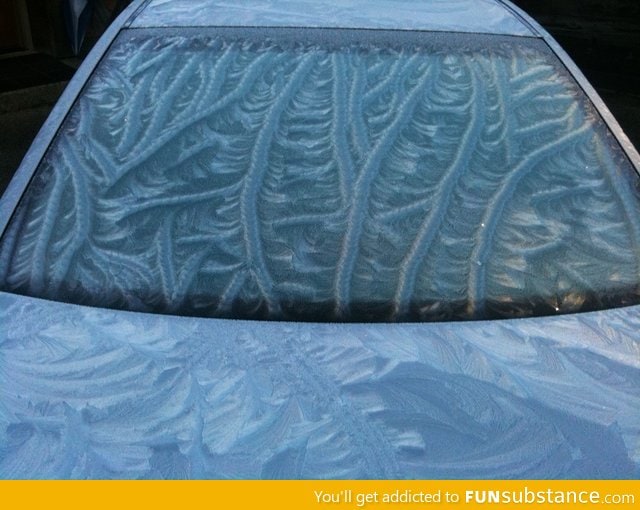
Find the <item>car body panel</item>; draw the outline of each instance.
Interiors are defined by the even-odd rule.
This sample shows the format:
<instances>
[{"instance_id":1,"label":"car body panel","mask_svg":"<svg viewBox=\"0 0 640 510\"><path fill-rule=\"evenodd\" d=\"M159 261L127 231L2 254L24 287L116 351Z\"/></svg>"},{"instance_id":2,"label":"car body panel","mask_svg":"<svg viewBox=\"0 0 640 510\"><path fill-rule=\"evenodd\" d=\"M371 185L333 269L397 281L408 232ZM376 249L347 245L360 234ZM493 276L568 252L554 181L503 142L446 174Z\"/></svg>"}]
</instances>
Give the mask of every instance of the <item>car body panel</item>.
<instances>
[{"instance_id":1,"label":"car body panel","mask_svg":"<svg viewBox=\"0 0 640 510\"><path fill-rule=\"evenodd\" d=\"M0 293L2 332L0 339L0 441L2 448L0 475L4 478L604 478L634 478L640 474L640 372L640 307L550 318L458 323L412 324L313 324L185 318L99 309Z\"/></svg>"}]
</instances>

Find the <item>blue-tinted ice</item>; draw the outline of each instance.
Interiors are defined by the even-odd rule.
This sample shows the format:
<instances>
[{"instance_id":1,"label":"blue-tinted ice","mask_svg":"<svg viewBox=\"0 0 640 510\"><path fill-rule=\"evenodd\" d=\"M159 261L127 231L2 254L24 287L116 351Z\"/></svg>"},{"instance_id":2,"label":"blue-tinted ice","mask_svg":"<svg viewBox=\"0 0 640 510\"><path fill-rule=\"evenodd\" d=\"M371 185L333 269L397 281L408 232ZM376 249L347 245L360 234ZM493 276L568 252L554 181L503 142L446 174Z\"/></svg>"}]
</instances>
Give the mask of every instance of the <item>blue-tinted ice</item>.
<instances>
[{"instance_id":1,"label":"blue-tinted ice","mask_svg":"<svg viewBox=\"0 0 640 510\"><path fill-rule=\"evenodd\" d=\"M274 0L245 0L233 3L222 0L153 0L148 2L143 10L133 19L131 27L147 27L237 26L258 27L319 27L418 30L438 30L454 32L486 33L512 35L534 35L529 27L504 5L494 0L403 0Z\"/></svg>"},{"instance_id":2,"label":"blue-tinted ice","mask_svg":"<svg viewBox=\"0 0 640 510\"><path fill-rule=\"evenodd\" d=\"M123 309L207 316L283 319L393 321L525 316L601 308L637 302L640 261L640 211L637 175L578 87L539 40L417 33L217 29L206 31L132 31L119 37L84 91L47 154L0 247L2 289L34 296Z\"/></svg>"},{"instance_id":3,"label":"blue-tinted ice","mask_svg":"<svg viewBox=\"0 0 640 510\"><path fill-rule=\"evenodd\" d=\"M0 293L0 478L520 478L637 478L640 473L640 307L555 317L502 321L419 324L312 324L173 317L90 308Z\"/></svg>"}]
</instances>

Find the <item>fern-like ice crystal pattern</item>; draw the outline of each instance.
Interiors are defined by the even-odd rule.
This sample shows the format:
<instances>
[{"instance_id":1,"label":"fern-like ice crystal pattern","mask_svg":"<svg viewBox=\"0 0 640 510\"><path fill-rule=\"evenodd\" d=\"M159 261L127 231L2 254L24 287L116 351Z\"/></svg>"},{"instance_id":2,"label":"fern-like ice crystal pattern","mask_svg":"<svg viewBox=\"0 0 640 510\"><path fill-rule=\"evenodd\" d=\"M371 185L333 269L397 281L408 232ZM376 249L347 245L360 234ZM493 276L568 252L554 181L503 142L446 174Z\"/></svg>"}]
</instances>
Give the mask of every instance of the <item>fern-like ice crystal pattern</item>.
<instances>
[{"instance_id":1,"label":"fern-like ice crystal pattern","mask_svg":"<svg viewBox=\"0 0 640 510\"><path fill-rule=\"evenodd\" d=\"M637 302L640 267L640 212L637 177L586 98L550 54L530 40L508 37L479 49L466 39L445 35L408 42L378 43L370 33L367 40L291 42L288 30L273 30L262 38L222 29L206 34L143 31L122 34L98 68L48 152L0 247L2 289L24 294L109 307L205 316L316 320L435 320L523 316L617 306Z\"/></svg>"}]
</instances>

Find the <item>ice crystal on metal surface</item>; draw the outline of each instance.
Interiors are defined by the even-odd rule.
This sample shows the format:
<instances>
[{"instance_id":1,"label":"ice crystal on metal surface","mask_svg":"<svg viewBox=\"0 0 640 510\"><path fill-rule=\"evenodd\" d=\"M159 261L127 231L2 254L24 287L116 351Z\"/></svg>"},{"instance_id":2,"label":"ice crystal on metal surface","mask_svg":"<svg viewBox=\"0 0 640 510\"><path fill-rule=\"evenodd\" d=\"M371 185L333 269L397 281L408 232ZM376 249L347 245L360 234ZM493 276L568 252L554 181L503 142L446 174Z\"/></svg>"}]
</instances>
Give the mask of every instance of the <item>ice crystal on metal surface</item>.
<instances>
[{"instance_id":1,"label":"ice crystal on metal surface","mask_svg":"<svg viewBox=\"0 0 640 510\"><path fill-rule=\"evenodd\" d=\"M580 478L637 478L640 466L640 378L640 307L566 316L506 321L424 324L310 324L173 317L90 308L0 293L0 478L410 478L506 478L529 479Z\"/></svg>"},{"instance_id":2,"label":"ice crystal on metal surface","mask_svg":"<svg viewBox=\"0 0 640 510\"><path fill-rule=\"evenodd\" d=\"M152 0L133 21L132 27L160 27L209 26L326 27L417 30L435 30L478 33L487 33L524 36L532 34L531 29L502 4L493 0L423 0L419 2L408 0L344 0L337 1L315 0L245 0L233 3L222 0Z\"/></svg>"}]
</instances>

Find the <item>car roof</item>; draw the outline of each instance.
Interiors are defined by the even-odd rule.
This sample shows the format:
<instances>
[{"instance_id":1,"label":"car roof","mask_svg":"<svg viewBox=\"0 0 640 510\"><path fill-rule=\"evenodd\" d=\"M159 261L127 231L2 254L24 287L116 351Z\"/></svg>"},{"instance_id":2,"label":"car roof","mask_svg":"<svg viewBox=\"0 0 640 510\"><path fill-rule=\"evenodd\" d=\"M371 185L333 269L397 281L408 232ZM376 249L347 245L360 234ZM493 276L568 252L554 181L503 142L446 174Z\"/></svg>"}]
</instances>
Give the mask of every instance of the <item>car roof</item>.
<instances>
[{"instance_id":1,"label":"car roof","mask_svg":"<svg viewBox=\"0 0 640 510\"><path fill-rule=\"evenodd\" d=\"M135 28L154 27L226 26L348 28L447 31L496 34L518 36L536 36L534 29L509 6L502 2L494 0L426 0L419 2L408 0L342 0L338 2L329 0L287 0L281 1L247 0L240 3L227 0L151 0L138 10L130 25Z\"/></svg>"}]
</instances>

